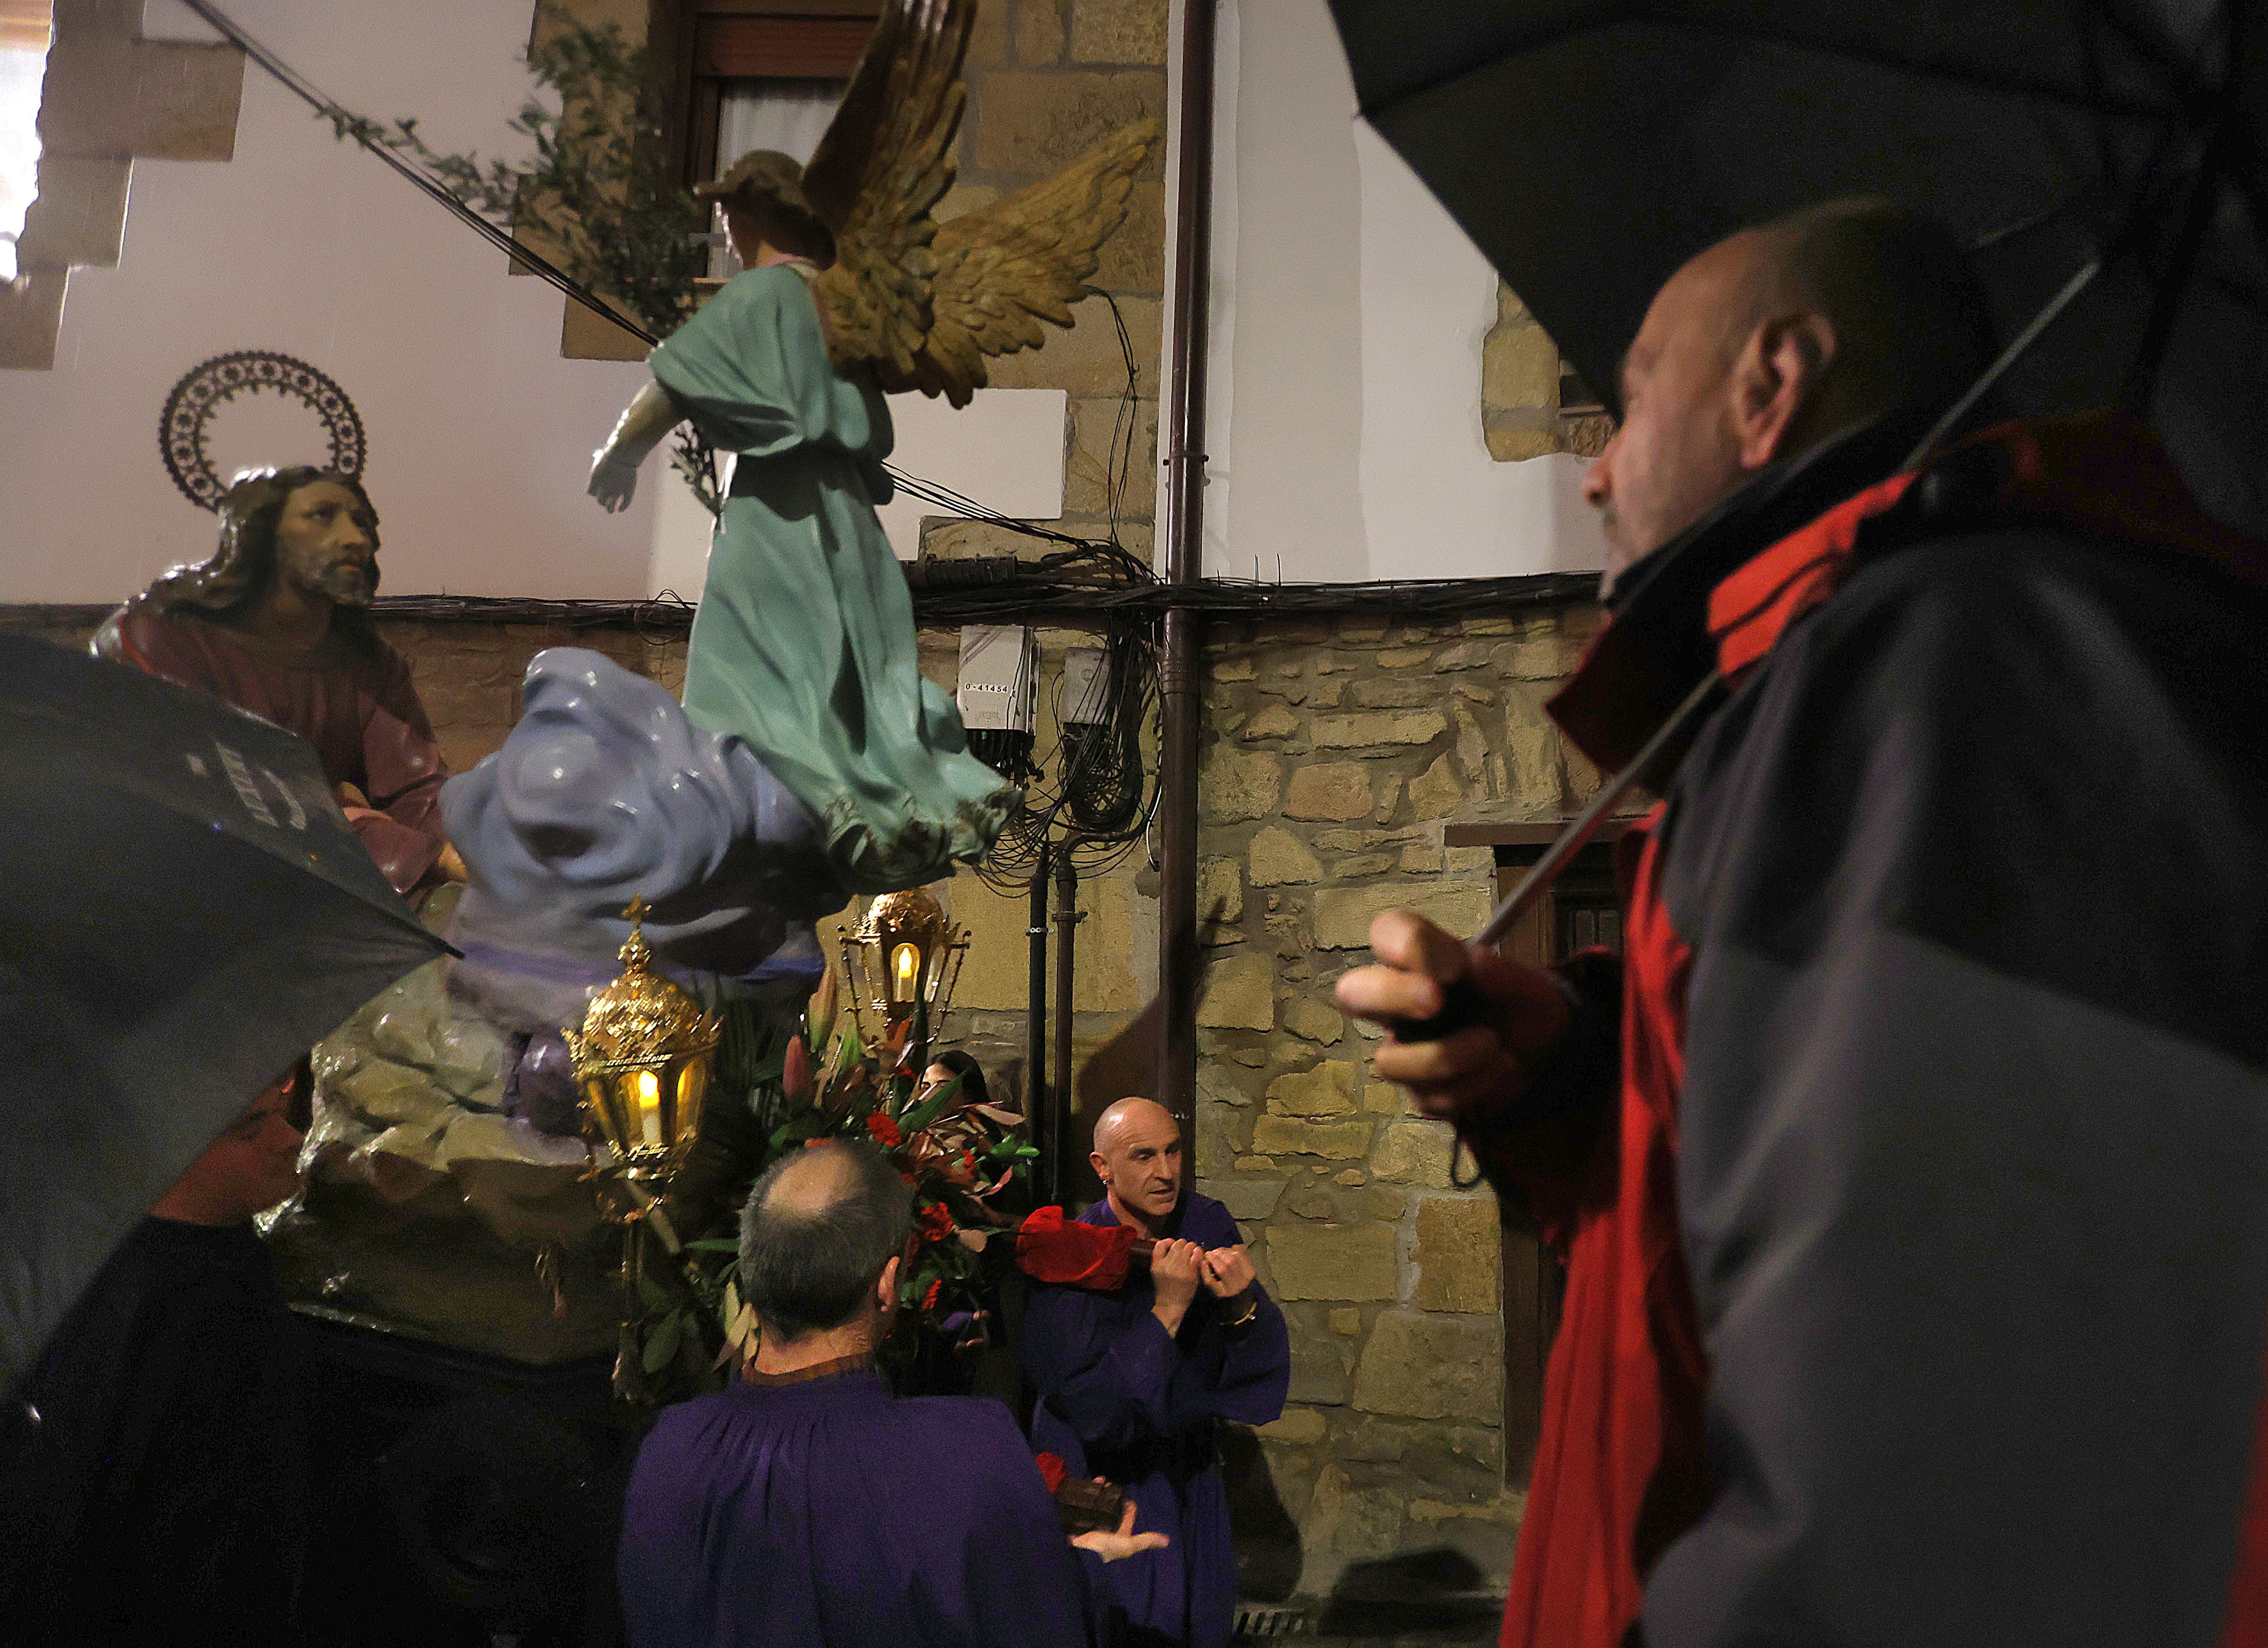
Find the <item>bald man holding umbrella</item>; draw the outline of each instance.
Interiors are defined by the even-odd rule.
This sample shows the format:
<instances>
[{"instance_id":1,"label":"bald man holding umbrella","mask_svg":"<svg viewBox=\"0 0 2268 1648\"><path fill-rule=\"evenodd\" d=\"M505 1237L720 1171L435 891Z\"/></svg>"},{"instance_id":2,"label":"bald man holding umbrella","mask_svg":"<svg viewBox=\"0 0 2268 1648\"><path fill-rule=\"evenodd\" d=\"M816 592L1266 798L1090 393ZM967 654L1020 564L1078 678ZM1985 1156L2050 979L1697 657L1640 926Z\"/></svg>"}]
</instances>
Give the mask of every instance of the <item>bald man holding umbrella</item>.
<instances>
[{"instance_id":1,"label":"bald man holding umbrella","mask_svg":"<svg viewBox=\"0 0 2268 1648\"><path fill-rule=\"evenodd\" d=\"M1121 1482L1140 1508L1136 1529L1167 1534L1171 1545L1110 1565L1101 1579L1123 1616L1114 1643L1225 1648L1233 1633L1237 1576L1218 1440L1222 1424L1266 1424L1279 1416L1289 1386L1289 1335L1281 1313L1259 1285L1233 1219L1219 1203L1186 1188L1181 1127L1166 1109L1145 1098L1122 1098L1097 1119L1091 1162L1107 1194L1078 1221L1101 1228L1126 1225L1155 1242L1146 1275L1137 1270L1114 1292L1051 1284L1036 1290L1027 1317L1022 1356L1040 1397L1031 1428L1035 1446L1064 1457L1071 1471Z\"/></svg>"}]
</instances>

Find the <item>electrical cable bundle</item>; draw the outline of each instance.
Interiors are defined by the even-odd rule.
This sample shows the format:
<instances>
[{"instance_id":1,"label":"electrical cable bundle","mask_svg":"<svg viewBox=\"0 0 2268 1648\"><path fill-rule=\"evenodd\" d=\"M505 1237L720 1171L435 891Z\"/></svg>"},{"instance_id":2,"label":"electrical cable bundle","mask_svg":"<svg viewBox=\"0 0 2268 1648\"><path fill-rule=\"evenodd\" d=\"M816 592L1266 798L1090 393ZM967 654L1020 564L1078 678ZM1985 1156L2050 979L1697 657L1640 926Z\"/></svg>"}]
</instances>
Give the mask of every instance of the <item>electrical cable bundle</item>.
<instances>
[{"instance_id":1,"label":"electrical cable bundle","mask_svg":"<svg viewBox=\"0 0 2268 1648\"><path fill-rule=\"evenodd\" d=\"M1005 894L1027 887L1039 864L1042 848L1054 838L1054 851L1069 850L1081 877L1104 873L1122 864L1147 834L1158 805L1159 789L1144 745L1146 732L1152 749L1161 703L1156 645L1137 625L1124 624L1109 630L1109 657L1094 721L1063 722L1062 682L1057 683L1055 709L1064 732L1058 747L1057 782L1045 783L1046 766L1027 784L1024 800L976 871L988 885Z\"/></svg>"},{"instance_id":2,"label":"electrical cable bundle","mask_svg":"<svg viewBox=\"0 0 2268 1648\"><path fill-rule=\"evenodd\" d=\"M1145 734L1154 749L1162 709L1154 613L1101 608L1082 626L1100 629L1107 648L1099 702L1074 705L1064 702L1067 683L1058 676L1052 706L1059 732L1055 784L1046 782L1047 764L1025 746L1005 751L998 770L1026 784L1025 799L977 870L987 884L1005 894L1028 887L1052 836L1081 876L1104 873L1123 862L1146 834L1160 798L1152 764L1145 756ZM922 583L937 597L982 600L990 592L1037 580L1052 588L1158 595L1165 587L1153 570L1117 540L1138 425L1138 369L1123 316L1116 299L1107 295L1125 372L1104 468L1108 536L1081 541L1028 524L993 519L991 523L1066 546L1029 560L998 558L990 577L955 578L951 562L924 562ZM950 505L976 514L968 501L938 488ZM972 751L986 758L972 734Z\"/></svg>"}]
</instances>

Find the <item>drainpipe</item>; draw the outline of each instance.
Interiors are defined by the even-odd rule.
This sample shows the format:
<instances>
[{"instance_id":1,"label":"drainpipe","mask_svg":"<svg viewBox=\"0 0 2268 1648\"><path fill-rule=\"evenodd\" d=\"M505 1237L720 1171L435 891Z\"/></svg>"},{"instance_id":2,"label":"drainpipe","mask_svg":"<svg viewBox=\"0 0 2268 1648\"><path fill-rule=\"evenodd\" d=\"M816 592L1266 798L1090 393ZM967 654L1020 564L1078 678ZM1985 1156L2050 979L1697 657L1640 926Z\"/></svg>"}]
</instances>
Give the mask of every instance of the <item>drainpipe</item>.
<instances>
[{"instance_id":1,"label":"drainpipe","mask_svg":"<svg viewBox=\"0 0 2268 1648\"><path fill-rule=\"evenodd\" d=\"M1164 572L1169 586L1187 587L1199 581L1204 501L1204 427L1213 139L1216 0L1183 0L1179 99L1174 114L1179 136L1173 288L1175 313L1169 348L1174 371L1167 426ZM1161 1013L1158 1100L1181 1121L1191 1166L1218 1170L1224 1165L1196 1163L1193 1123L1196 1073L1197 796L1200 697L1200 617L1192 608L1169 604L1165 614L1160 786L1161 828L1159 983Z\"/></svg>"},{"instance_id":2,"label":"drainpipe","mask_svg":"<svg viewBox=\"0 0 2268 1648\"><path fill-rule=\"evenodd\" d=\"M1079 1105L1072 1076L1076 924L1083 918L1077 909L1078 874L1071 850L1079 839L1074 833L1056 846L1054 868L1057 936L1054 1016L1054 1065L1060 1094L1051 1111L1049 1153L1052 1199L1061 1204L1076 1170L1069 1144L1078 1129L1072 1121Z\"/></svg>"}]
</instances>

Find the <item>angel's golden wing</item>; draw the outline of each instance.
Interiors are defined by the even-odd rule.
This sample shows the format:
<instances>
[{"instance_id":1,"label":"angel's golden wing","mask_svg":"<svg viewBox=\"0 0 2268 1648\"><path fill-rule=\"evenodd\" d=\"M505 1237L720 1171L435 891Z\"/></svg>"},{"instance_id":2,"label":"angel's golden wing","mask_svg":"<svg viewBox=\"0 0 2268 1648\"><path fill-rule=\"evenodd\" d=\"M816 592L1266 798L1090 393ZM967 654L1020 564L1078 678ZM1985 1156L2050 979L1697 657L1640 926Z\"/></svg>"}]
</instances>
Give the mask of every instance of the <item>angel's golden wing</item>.
<instances>
[{"instance_id":1,"label":"angel's golden wing","mask_svg":"<svg viewBox=\"0 0 2268 1648\"><path fill-rule=\"evenodd\" d=\"M1045 341L1041 320L1068 327L1072 322L1070 304L1091 291L1086 283L1097 268L1100 246L1123 220L1131 179L1160 138L1159 122L1147 119L1121 129L1058 174L990 206L937 227L930 250L934 261L931 324L914 372L885 387L917 387L962 406L988 379L983 357L1039 346Z\"/></svg>"},{"instance_id":2,"label":"angel's golden wing","mask_svg":"<svg viewBox=\"0 0 2268 1648\"><path fill-rule=\"evenodd\" d=\"M803 188L814 208L836 232L836 261L813 281L813 295L827 321L830 354L841 370L869 363L887 386L916 372L916 355L930 329L935 224L930 211L954 179L953 151L967 98L960 76L976 0L891 0L879 21L835 117L803 175Z\"/></svg>"}]
</instances>

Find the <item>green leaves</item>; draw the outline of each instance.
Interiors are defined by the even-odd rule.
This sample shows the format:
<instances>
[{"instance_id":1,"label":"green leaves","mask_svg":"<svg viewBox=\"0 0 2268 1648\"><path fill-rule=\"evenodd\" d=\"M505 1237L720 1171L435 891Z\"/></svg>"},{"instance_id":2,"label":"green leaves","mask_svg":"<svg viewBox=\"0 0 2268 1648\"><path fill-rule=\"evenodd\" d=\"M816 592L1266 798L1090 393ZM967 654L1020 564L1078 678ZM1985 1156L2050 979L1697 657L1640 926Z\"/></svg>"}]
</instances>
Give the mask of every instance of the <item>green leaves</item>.
<instances>
[{"instance_id":1,"label":"green leaves","mask_svg":"<svg viewBox=\"0 0 2268 1648\"><path fill-rule=\"evenodd\" d=\"M583 24L549 1L539 9L537 40L526 62L549 98L526 102L510 128L533 145L525 164L436 151L421 134L415 116L384 124L335 105L320 111L337 137L379 146L409 160L471 210L529 239L577 281L620 304L649 331L666 336L693 312L696 278L706 269L707 247L692 239L707 226L707 210L682 187L663 136L665 75L656 71L644 46L630 46L617 26ZM713 512L720 504L705 443L681 442L675 459Z\"/></svg>"},{"instance_id":2,"label":"green leaves","mask_svg":"<svg viewBox=\"0 0 2268 1648\"><path fill-rule=\"evenodd\" d=\"M641 1360L644 1370L650 1375L657 1374L678 1355L686 1325L686 1313L680 1310L671 1312L659 1319L645 1340Z\"/></svg>"},{"instance_id":3,"label":"green leaves","mask_svg":"<svg viewBox=\"0 0 2268 1648\"><path fill-rule=\"evenodd\" d=\"M939 1118L958 1094L962 1078L956 1073L950 1080L941 1085L930 1095L898 1118L901 1129L908 1136L921 1131Z\"/></svg>"}]
</instances>

